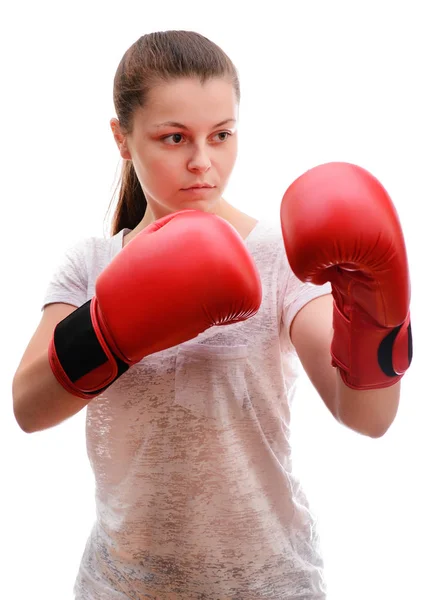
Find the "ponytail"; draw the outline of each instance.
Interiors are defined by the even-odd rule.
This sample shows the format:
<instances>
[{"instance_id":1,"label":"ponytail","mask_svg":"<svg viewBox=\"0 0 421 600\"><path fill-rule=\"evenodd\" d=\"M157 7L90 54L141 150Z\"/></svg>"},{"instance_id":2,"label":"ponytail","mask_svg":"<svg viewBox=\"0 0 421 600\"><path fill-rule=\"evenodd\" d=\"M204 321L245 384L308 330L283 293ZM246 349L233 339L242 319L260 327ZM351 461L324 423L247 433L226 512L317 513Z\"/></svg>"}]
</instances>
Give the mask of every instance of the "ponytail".
<instances>
[{"instance_id":1,"label":"ponytail","mask_svg":"<svg viewBox=\"0 0 421 600\"><path fill-rule=\"evenodd\" d=\"M120 185L119 197L111 225L111 236L115 235L124 228L134 229L142 219L145 213L147 206L146 198L138 179L131 160L124 160L120 178L115 193Z\"/></svg>"}]
</instances>

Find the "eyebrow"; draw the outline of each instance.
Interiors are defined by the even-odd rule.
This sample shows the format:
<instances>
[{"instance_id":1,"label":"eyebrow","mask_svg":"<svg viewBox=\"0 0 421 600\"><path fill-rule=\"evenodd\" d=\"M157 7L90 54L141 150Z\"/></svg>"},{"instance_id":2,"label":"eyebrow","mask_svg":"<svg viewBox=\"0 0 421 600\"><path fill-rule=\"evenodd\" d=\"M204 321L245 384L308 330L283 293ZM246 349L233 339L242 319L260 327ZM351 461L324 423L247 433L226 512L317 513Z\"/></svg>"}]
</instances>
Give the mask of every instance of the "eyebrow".
<instances>
[{"instance_id":1,"label":"eyebrow","mask_svg":"<svg viewBox=\"0 0 421 600\"><path fill-rule=\"evenodd\" d=\"M186 130L189 128L181 123L173 121L166 121L166 122L158 124L155 125L156 128L167 126L173 127L181 129ZM236 123L236 119L230 118L229 118L220 122L213 126L213 128L221 127L222 126L230 122L232 122Z\"/></svg>"}]
</instances>

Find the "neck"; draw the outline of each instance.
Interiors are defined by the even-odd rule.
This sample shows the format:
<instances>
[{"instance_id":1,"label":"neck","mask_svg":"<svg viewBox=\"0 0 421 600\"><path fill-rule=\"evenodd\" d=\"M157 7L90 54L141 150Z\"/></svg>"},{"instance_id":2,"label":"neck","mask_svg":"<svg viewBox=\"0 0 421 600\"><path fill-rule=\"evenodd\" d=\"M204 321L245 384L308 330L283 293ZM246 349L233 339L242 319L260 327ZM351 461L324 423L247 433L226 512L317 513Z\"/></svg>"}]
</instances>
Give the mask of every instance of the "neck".
<instances>
[{"instance_id":1,"label":"neck","mask_svg":"<svg viewBox=\"0 0 421 600\"><path fill-rule=\"evenodd\" d=\"M253 218L246 215L221 198L221 199L211 212L217 215L227 221L237 229L244 239L246 237L257 221ZM125 245L142 230L159 218L166 216L165 214L155 215L150 206L148 205L144 216L137 226L128 234L124 238L123 244Z\"/></svg>"},{"instance_id":2,"label":"neck","mask_svg":"<svg viewBox=\"0 0 421 600\"><path fill-rule=\"evenodd\" d=\"M217 204L209 211L229 221L234 215L238 213L238 210L236 209L222 198L221 198ZM144 215L142 219L133 231L134 232L138 233L152 223L161 218L171 213L156 214L153 210L149 204L148 204Z\"/></svg>"}]
</instances>

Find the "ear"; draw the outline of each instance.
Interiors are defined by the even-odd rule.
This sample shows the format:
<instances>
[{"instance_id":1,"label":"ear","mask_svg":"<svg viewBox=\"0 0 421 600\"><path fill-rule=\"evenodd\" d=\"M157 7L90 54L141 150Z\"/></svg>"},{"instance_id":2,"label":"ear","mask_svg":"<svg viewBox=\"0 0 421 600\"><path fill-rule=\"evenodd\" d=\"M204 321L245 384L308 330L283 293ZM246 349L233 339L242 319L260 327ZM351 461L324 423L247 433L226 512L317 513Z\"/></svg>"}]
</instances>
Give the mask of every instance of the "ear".
<instances>
[{"instance_id":1,"label":"ear","mask_svg":"<svg viewBox=\"0 0 421 600\"><path fill-rule=\"evenodd\" d=\"M131 155L127 143L127 136L122 133L119 121L115 118L112 118L110 122L110 126L115 140L121 156L124 159L131 160Z\"/></svg>"}]
</instances>

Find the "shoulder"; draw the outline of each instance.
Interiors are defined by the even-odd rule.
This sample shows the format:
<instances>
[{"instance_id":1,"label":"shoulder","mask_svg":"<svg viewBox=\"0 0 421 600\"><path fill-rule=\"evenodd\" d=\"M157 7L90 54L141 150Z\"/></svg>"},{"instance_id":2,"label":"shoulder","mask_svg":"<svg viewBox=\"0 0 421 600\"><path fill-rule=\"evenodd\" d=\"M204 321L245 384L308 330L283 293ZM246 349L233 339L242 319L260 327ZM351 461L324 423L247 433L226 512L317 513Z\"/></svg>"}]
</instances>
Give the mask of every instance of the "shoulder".
<instances>
[{"instance_id":1,"label":"shoulder","mask_svg":"<svg viewBox=\"0 0 421 600\"><path fill-rule=\"evenodd\" d=\"M66 258L71 261L77 262L85 267L88 271L93 267L103 267L107 265L122 248L123 236L127 230L122 230L113 236L109 237L92 236L80 239L73 246L69 248L65 254Z\"/></svg>"},{"instance_id":2,"label":"shoulder","mask_svg":"<svg viewBox=\"0 0 421 600\"><path fill-rule=\"evenodd\" d=\"M121 248L124 229L117 234L109 238L93 237L88 237L80 239L68 247L58 258L45 295L45 303L58 302L68 302L78 306L86 300L86 295L90 293L99 274L109 263Z\"/></svg>"}]
</instances>

